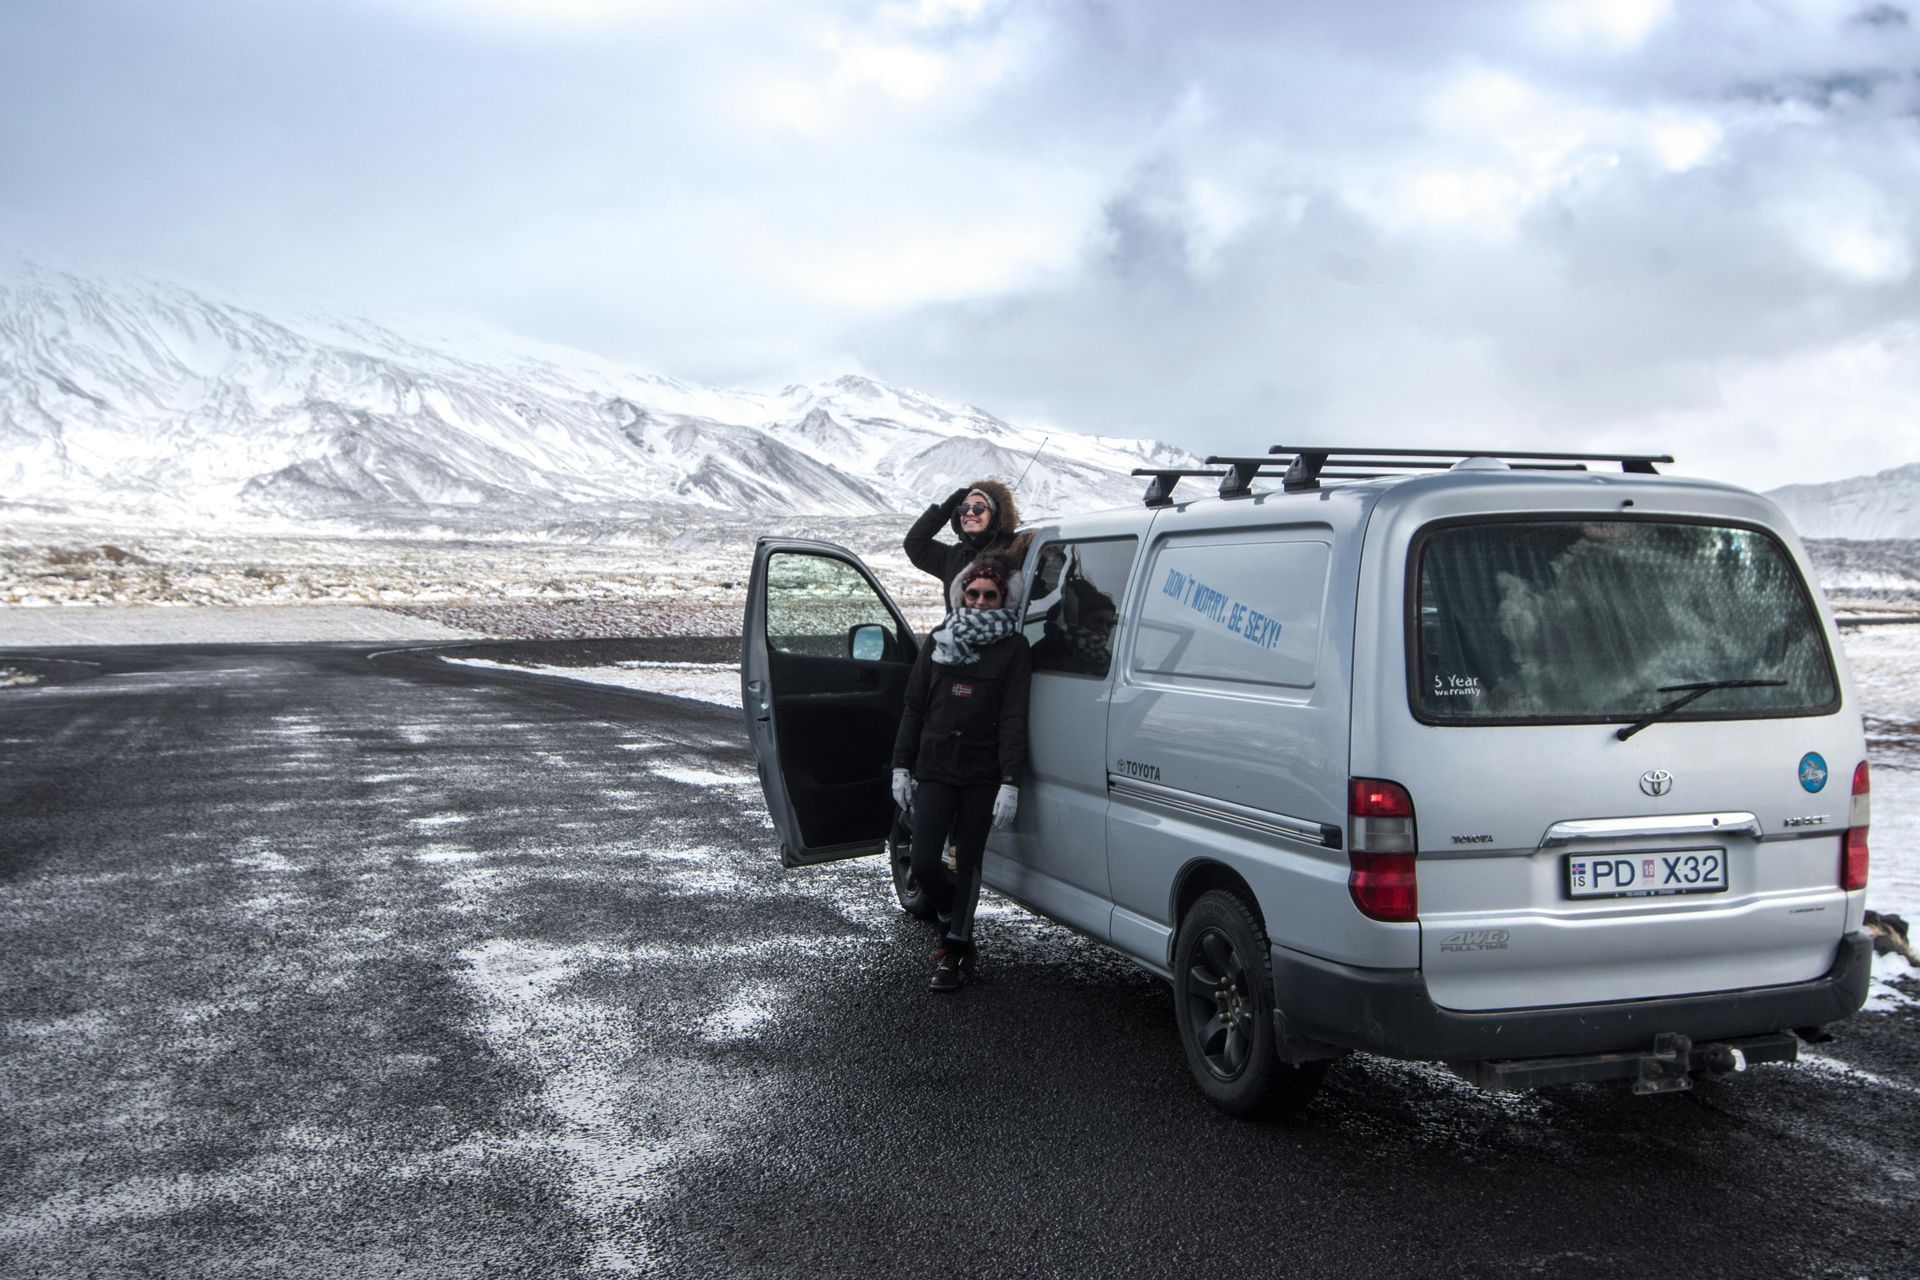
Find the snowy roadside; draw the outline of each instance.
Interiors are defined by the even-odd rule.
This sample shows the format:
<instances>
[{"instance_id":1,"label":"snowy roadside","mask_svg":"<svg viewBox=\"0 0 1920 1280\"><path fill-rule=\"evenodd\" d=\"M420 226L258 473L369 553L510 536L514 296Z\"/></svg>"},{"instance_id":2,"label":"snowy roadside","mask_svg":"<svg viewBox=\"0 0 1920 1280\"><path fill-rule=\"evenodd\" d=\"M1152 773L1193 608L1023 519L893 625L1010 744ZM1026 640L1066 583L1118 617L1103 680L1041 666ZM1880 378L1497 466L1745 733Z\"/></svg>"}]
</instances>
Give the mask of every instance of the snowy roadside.
<instances>
[{"instance_id":1,"label":"snowy roadside","mask_svg":"<svg viewBox=\"0 0 1920 1280\"><path fill-rule=\"evenodd\" d=\"M428 618L414 617L368 606L314 604L174 607L149 605L57 608L0 608L0 646L17 648L89 645L135 645L463 640L480 634Z\"/></svg>"},{"instance_id":2,"label":"snowy roadside","mask_svg":"<svg viewBox=\"0 0 1920 1280\"><path fill-rule=\"evenodd\" d=\"M737 663L625 661L603 666L580 667L506 663L486 659L445 657L441 660L457 665L528 672L698 700L738 709L740 705L740 669Z\"/></svg>"}]
</instances>

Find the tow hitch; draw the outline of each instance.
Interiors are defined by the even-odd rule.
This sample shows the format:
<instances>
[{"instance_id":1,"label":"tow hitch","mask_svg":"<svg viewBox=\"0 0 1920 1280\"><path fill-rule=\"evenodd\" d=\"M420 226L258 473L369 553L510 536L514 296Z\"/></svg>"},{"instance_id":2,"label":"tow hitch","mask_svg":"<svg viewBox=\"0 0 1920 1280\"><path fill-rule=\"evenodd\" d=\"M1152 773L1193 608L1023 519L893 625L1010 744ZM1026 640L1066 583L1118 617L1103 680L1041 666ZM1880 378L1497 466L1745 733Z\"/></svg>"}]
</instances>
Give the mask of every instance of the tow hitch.
<instances>
[{"instance_id":1,"label":"tow hitch","mask_svg":"<svg viewBox=\"0 0 1920 1280\"><path fill-rule=\"evenodd\" d=\"M1797 1061L1798 1040L1788 1032L1696 1044L1680 1033L1658 1033L1650 1050L1525 1059L1493 1060L1447 1064L1455 1073L1481 1089L1512 1091L1562 1084L1614 1080L1629 1080L1636 1096L1690 1090L1694 1073L1721 1073L1741 1071L1754 1064Z\"/></svg>"}]
</instances>

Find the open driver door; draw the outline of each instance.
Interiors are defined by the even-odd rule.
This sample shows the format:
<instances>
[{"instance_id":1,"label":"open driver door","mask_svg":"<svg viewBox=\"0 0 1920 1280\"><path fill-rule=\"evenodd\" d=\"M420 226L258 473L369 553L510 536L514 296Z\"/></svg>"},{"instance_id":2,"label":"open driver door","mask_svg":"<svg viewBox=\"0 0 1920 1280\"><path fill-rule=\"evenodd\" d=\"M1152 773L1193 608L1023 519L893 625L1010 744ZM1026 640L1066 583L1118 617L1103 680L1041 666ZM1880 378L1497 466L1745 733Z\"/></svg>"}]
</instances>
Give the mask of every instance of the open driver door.
<instances>
[{"instance_id":1,"label":"open driver door","mask_svg":"<svg viewBox=\"0 0 1920 1280\"><path fill-rule=\"evenodd\" d=\"M747 598L742 641L742 704L763 790L785 866L798 866L875 853L884 849L897 814L890 793L891 752L903 710L906 681L917 651L917 640L894 602L856 555L830 543L763 537L757 542Z\"/></svg>"}]
</instances>

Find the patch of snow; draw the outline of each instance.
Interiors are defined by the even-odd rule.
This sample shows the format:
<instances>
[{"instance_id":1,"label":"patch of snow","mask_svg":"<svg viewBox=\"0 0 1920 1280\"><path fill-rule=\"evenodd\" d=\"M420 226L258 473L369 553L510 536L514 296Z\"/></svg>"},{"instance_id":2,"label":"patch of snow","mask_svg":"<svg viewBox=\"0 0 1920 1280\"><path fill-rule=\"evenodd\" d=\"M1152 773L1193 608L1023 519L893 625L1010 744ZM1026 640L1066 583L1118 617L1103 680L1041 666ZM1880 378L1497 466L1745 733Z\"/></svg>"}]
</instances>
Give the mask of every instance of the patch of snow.
<instances>
[{"instance_id":1,"label":"patch of snow","mask_svg":"<svg viewBox=\"0 0 1920 1280\"><path fill-rule=\"evenodd\" d=\"M482 855L478 852L473 850L454 847L430 847L416 852L412 855L418 861L428 863L443 863L464 862L476 860Z\"/></svg>"},{"instance_id":2,"label":"patch of snow","mask_svg":"<svg viewBox=\"0 0 1920 1280\"><path fill-rule=\"evenodd\" d=\"M1868 1012L1888 1012L1910 1006L1920 1006L1920 998L1892 985L1892 980L1897 977L1920 977L1920 973L1903 957L1893 953L1874 956L1871 985L1864 1010Z\"/></svg>"},{"instance_id":3,"label":"patch of snow","mask_svg":"<svg viewBox=\"0 0 1920 1280\"><path fill-rule=\"evenodd\" d=\"M270 849L264 849L246 856L232 858L234 865L241 866L272 873L283 873L297 870L297 867L278 852Z\"/></svg>"},{"instance_id":4,"label":"patch of snow","mask_svg":"<svg viewBox=\"0 0 1920 1280\"><path fill-rule=\"evenodd\" d=\"M1842 641L1868 731L1871 786L1870 870L1866 905L1875 910L1920 919L1920 625L1898 625L1843 631Z\"/></svg>"},{"instance_id":5,"label":"patch of snow","mask_svg":"<svg viewBox=\"0 0 1920 1280\"><path fill-rule=\"evenodd\" d=\"M698 700L735 708L740 706L739 688L740 678L738 664L710 663L624 662L609 666L568 667L547 665L517 665L485 659L442 657L443 661L463 665L504 670L516 670L586 682Z\"/></svg>"},{"instance_id":6,"label":"patch of snow","mask_svg":"<svg viewBox=\"0 0 1920 1280\"><path fill-rule=\"evenodd\" d=\"M104 1013L97 1011L48 1018L29 1018L12 1020L4 1024L5 1033L10 1036L44 1039L75 1038L90 1041L99 1039L108 1029L109 1021Z\"/></svg>"},{"instance_id":7,"label":"patch of snow","mask_svg":"<svg viewBox=\"0 0 1920 1280\"><path fill-rule=\"evenodd\" d=\"M657 1261L649 1243L631 1233L632 1207L661 1190L660 1170L702 1140L700 1135L672 1135L634 1130L632 1094L647 1091L647 1082L634 1080L634 1066L651 1060L636 1040L633 1020L611 1016L564 992L568 983L588 967L627 963L625 957L598 948L557 946L494 938L463 952L464 972L486 1016L482 1032L497 1051L526 1065L543 1084L539 1100L558 1122L557 1136L530 1132L517 1137L518 1144L562 1155L572 1168L568 1195L595 1240L588 1272L648 1273Z\"/></svg>"},{"instance_id":8,"label":"patch of snow","mask_svg":"<svg viewBox=\"0 0 1920 1280\"><path fill-rule=\"evenodd\" d=\"M758 780L753 774L731 773L679 766L650 766L652 773L669 780L687 785L702 787L730 786L755 784Z\"/></svg>"},{"instance_id":9,"label":"patch of snow","mask_svg":"<svg viewBox=\"0 0 1920 1280\"><path fill-rule=\"evenodd\" d=\"M724 1043L751 1039L775 1017L779 993L768 984L753 984L735 993L728 1003L704 1021L701 1032L706 1040Z\"/></svg>"},{"instance_id":10,"label":"patch of snow","mask_svg":"<svg viewBox=\"0 0 1920 1280\"><path fill-rule=\"evenodd\" d=\"M1818 1054L1810 1054L1802 1051L1797 1062L1801 1066L1846 1082L1882 1088L1906 1094L1920 1094L1920 1088L1900 1081L1896 1081L1845 1062Z\"/></svg>"}]
</instances>

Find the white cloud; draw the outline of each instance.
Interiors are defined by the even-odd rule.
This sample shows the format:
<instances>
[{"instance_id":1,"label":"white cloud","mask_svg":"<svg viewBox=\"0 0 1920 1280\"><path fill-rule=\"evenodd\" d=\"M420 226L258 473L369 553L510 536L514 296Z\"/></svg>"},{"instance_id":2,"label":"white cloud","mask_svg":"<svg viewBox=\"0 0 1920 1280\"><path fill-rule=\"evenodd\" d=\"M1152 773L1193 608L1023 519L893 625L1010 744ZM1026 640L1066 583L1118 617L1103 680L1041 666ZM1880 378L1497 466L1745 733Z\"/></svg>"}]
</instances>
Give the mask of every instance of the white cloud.
<instances>
[{"instance_id":1,"label":"white cloud","mask_svg":"<svg viewBox=\"0 0 1920 1280\"><path fill-rule=\"evenodd\" d=\"M1646 136L1651 149L1665 168L1674 171L1683 171L1697 167L1709 159L1724 137L1724 130L1717 122L1703 115L1686 115L1675 112L1655 113L1645 124Z\"/></svg>"},{"instance_id":2,"label":"white cloud","mask_svg":"<svg viewBox=\"0 0 1920 1280\"><path fill-rule=\"evenodd\" d=\"M1671 0L1545 0L1534 12L1537 28L1552 41L1587 48L1597 45L1617 51L1631 49L1641 44L1669 15L1673 6Z\"/></svg>"},{"instance_id":3,"label":"white cloud","mask_svg":"<svg viewBox=\"0 0 1920 1280\"><path fill-rule=\"evenodd\" d=\"M878 24L826 21L808 25L797 52L776 69L754 64L728 78L739 84L743 116L752 125L796 132L818 140L846 140L876 131L894 132L914 127L916 120L928 117L945 121L962 118L1025 68L1034 52L1036 32L1030 24L1010 22L979 30L950 30L952 22L974 15L982 6L941 5L937 16L924 5L913 8L911 20L885 10Z\"/></svg>"},{"instance_id":4,"label":"white cloud","mask_svg":"<svg viewBox=\"0 0 1920 1280\"><path fill-rule=\"evenodd\" d=\"M1914 267L1912 242L1916 232L1911 211L1900 211L1886 193L1860 175L1823 169L1809 174L1814 179L1779 197L1769 213L1806 258L1847 283L1872 286L1896 284L1910 277Z\"/></svg>"},{"instance_id":5,"label":"white cloud","mask_svg":"<svg viewBox=\"0 0 1920 1280\"><path fill-rule=\"evenodd\" d=\"M1857 475L1920 461L1920 432L1914 429L1914 406L1920 403L1920 324L1899 320L1856 338L1809 347L1782 358L1731 357L1713 364L1713 397L1703 404L1636 416L1644 435L1675 451L1682 472L1732 480L1762 489L1808 480Z\"/></svg>"},{"instance_id":6,"label":"white cloud","mask_svg":"<svg viewBox=\"0 0 1920 1280\"><path fill-rule=\"evenodd\" d=\"M713 17L717 10L746 7L748 0L409 0L413 5L452 20L511 26L523 31L542 29L569 35L584 29L657 22L695 16Z\"/></svg>"},{"instance_id":7,"label":"white cloud","mask_svg":"<svg viewBox=\"0 0 1920 1280\"><path fill-rule=\"evenodd\" d=\"M1724 130L1702 112L1658 104L1633 110L1554 91L1506 71L1478 68L1452 77L1421 105L1423 132L1410 138L1401 151L1374 156L1370 174L1348 193L1375 224L1401 233L1428 227L1465 232L1496 241L1511 239L1523 217L1543 201L1564 197L1572 188L1602 182L1609 171L1631 162L1669 171L1686 171L1709 161L1721 143Z\"/></svg>"},{"instance_id":8,"label":"white cloud","mask_svg":"<svg viewBox=\"0 0 1920 1280\"><path fill-rule=\"evenodd\" d=\"M986 297L1035 284L1038 277L1070 265L1081 247L1083 228L1076 219L1049 220L1044 217L949 223L885 235L870 243L796 255L784 262L781 274L813 300L880 312L932 302Z\"/></svg>"}]
</instances>

